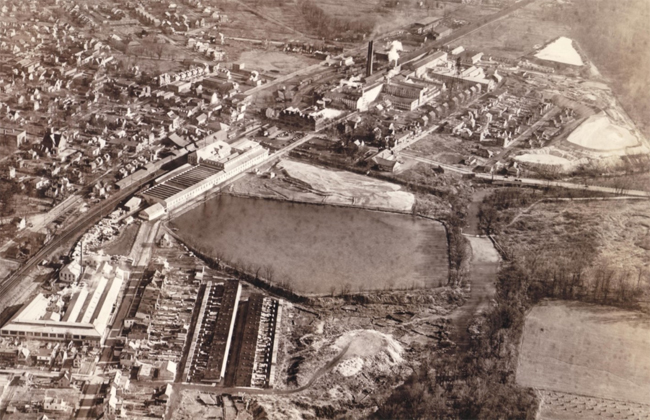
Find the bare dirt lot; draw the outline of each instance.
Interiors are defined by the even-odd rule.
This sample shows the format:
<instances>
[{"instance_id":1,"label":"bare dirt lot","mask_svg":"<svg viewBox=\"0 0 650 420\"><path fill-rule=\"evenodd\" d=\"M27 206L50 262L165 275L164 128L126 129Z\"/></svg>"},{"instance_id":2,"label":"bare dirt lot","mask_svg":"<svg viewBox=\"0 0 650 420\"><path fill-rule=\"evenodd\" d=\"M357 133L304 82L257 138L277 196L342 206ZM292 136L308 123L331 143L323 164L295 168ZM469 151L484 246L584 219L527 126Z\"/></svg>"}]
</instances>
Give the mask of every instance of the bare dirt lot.
<instances>
[{"instance_id":1,"label":"bare dirt lot","mask_svg":"<svg viewBox=\"0 0 650 420\"><path fill-rule=\"evenodd\" d=\"M243 63L249 68L261 71L276 71L280 74L289 74L299 69L319 62L319 60L298 54L289 54L270 49L268 50L250 50L242 52L239 56L238 62Z\"/></svg>"},{"instance_id":2,"label":"bare dirt lot","mask_svg":"<svg viewBox=\"0 0 650 420\"><path fill-rule=\"evenodd\" d=\"M315 308L322 314L319 318L288 304L283 311L280 348L276 380L273 386L280 393L298 389L303 390L286 395L262 395L255 397L271 419L318 418L367 418L377 403L414 369L448 338L448 316L457 304L451 299L455 291L440 289L416 294L386 293L372 296L363 304L352 305L339 298L322 298Z\"/></svg>"},{"instance_id":3,"label":"bare dirt lot","mask_svg":"<svg viewBox=\"0 0 650 420\"><path fill-rule=\"evenodd\" d=\"M283 160L271 172L278 175L273 179L250 176L235 184L233 192L243 194L282 199L288 199L301 202L349 206L405 212L410 212L415 202L415 197L412 193L405 191L399 185L350 172L333 170L291 160Z\"/></svg>"},{"instance_id":4,"label":"bare dirt lot","mask_svg":"<svg viewBox=\"0 0 650 420\"><path fill-rule=\"evenodd\" d=\"M537 306L527 315L520 351L517 380L522 385L544 390L593 397L593 402L564 401L564 408L573 410L605 411L606 417L627 418L630 413L629 403L647 404L650 393L650 360L646 357L650 339L650 317L641 313L588 304L548 301ZM558 418L553 415L546 418Z\"/></svg>"},{"instance_id":5,"label":"bare dirt lot","mask_svg":"<svg viewBox=\"0 0 650 420\"><path fill-rule=\"evenodd\" d=\"M206 406L198 400L200 395L205 394L205 392L193 390L183 390L181 400L178 410L173 413L173 418L177 420L208 419L214 418L212 419L222 418L224 412L223 407L217 406Z\"/></svg>"},{"instance_id":6,"label":"bare dirt lot","mask_svg":"<svg viewBox=\"0 0 650 420\"><path fill-rule=\"evenodd\" d=\"M129 255L130 251L133 246L141 224L135 223L122 229L118 237L109 244L103 248L104 253L111 255Z\"/></svg>"},{"instance_id":7,"label":"bare dirt lot","mask_svg":"<svg viewBox=\"0 0 650 420\"><path fill-rule=\"evenodd\" d=\"M516 58L528 54L538 47L553 39L570 33L569 27L552 21L540 19L540 14L544 7L539 1L521 9L509 15L507 19L497 21L486 26L478 31L452 43L453 47L461 45L470 50L482 51L486 53L508 58Z\"/></svg>"}]
</instances>

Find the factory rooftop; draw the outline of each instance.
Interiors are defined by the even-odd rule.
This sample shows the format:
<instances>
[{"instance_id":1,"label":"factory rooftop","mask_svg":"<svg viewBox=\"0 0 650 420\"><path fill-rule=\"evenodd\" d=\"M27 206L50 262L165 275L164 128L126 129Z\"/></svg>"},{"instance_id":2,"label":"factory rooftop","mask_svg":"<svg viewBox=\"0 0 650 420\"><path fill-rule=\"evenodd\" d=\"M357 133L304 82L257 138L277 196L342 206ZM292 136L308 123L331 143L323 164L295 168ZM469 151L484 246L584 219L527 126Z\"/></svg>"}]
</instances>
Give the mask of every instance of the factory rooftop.
<instances>
[{"instance_id":1,"label":"factory rooftop","mask_svg":"<svg viewBox=\"0 0 650 420\"><path fill-rule=\"evenodd\" d=\"M59 293L48 296L39 294L21 310L0 330L1 336L18 336L26 338L63 341L76 340L103 343L105 334L122 285L127 273L107 263L102 263L96 270L87 266L83 276L79 283L64 289Z\"/></svg>"}]
</instances>

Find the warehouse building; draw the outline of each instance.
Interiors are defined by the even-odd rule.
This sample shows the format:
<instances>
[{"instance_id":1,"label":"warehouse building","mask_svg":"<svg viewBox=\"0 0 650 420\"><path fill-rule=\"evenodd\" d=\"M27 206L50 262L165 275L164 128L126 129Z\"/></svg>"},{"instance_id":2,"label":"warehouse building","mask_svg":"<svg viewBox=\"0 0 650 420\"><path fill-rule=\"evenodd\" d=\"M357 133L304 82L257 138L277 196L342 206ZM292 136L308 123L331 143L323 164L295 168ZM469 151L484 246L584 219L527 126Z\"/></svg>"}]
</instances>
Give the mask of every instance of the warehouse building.
<instances>
[{"instance_id":1,"label":"warehouse building","mask_svg":"<svg viewBox=\"0 0 650 420\"><path fill-rule=\"evenodd\" d=\"M107 335L112 314L117 304L117 299L122 285L127 276L123 270L108 263L104 262L96 268L84 267L84 273L78 284L68 287L62 292L48 296L40 293L12 318L0 331L1 336L17 337L23 339L30 339L57 341L76 341L98 345L102 345Z\"/></svg>"},{"instance_id":2,"label":"warehouse building","mask_svg":"<svg viewBox=\"0 0 650 420\"><path fill-rule=\"evenodd\" d=\"M194 198L209 191L215 186L224 182L264 161L268 156L268 150L257 143L247 139L242 139L230 145L222 141L217 141L205 147L195 151L188 156L188 164L156 180L156 185L142 193L143 198L151 206L140 213L140 217L146 220L153 220L161 216L165 213Z\"/></svg>"}]
</instances>

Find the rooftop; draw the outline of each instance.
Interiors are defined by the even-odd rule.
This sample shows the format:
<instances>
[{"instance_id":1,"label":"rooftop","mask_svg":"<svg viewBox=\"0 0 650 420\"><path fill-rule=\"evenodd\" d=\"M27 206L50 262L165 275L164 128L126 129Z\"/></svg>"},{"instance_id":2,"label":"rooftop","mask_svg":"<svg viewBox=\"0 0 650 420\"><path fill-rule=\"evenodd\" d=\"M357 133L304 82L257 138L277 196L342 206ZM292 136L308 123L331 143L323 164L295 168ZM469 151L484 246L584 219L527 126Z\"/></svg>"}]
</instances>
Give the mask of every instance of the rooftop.
<instances>
[{"instance_id":1,"label":"rooftop","mask_svg":"<svg viewBox=\"0 0 650 420\"><path fill-rule=\"evenodd\" d=\"M104 262L95 270L87 268L82 280L78 285L74 285L64 289L58 293L48 296L40 293L11 319L0 331L1 335L16 335L63 339L78 338L89 338L101 340L108 326L113 308L117 302L117 298L126 274L123 270ZM69 296L68 305L64 303Z\"/></svg>"}]
</instances>

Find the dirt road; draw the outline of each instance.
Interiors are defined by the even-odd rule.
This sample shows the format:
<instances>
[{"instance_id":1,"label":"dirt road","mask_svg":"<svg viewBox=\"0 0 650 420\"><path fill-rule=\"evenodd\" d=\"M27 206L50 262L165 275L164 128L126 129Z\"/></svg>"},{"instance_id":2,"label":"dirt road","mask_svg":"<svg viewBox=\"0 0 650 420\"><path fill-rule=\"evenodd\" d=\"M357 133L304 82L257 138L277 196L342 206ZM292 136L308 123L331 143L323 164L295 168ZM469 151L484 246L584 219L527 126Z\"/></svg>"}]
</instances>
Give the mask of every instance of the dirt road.
<instances>
[{"instance_id":1,"label":"dirt road","mask_svg":"<svg viewBox=\"0 0 650 420\"><path fill-rule=\"evenodd\" d=\"M470 285L470 293L466 302L453 319L455 327L455 332L452 338L461 350L465 350L469 345L469 336L468 329L477 314L487 309L496 291L496 282L500 258L498 253L489 237L479 236L478 217L479 206L485 196L489 194L491 190L480 190L473 195L468 212L468 224L463 230L466 237L469 241L472 252L469 277Z\"/></svg>"},{"instance_id":2,"label":"dirt road","mask_svg":"<svg viewBox=\"0 0 650 420\"><path fill-rule=\"evenodd\" d=\"M469 336L468 329L475 317L488 308L491 301L496 292L496 281L499 263L499 255L489 238L483 237L468 236L472 250L472 258L469 278L470 278L471 287L469 296L466 302L460 310L458 316L453 320L456 327L454 336L454 340L460 349L463 350L469 346Z\"/></svg>"}]
</instances>

